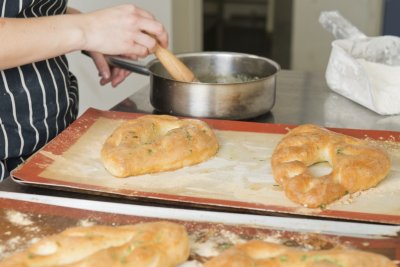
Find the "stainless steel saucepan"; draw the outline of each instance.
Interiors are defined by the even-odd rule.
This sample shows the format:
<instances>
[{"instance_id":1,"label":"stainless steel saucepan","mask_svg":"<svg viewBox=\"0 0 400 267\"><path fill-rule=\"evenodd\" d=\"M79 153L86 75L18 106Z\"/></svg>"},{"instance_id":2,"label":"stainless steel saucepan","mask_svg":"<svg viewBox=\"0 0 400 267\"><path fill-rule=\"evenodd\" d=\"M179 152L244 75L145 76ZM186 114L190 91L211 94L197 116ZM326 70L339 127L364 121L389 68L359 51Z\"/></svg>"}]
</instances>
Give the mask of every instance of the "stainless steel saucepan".
<instances>
[{"instance_id":1,"label":"stainless steel saucepan","mask_svg":"<svg viewBox=\"0 0 400 267\"><path fill-rule=\"evenodd\" d=\"M144 66L136 64L132 61L117 57L108 57L110 64L141 74L150 75L150 102L155 109L162 113L182 116L238 120L256 117L270 111L275 102L276 86L276 77L280 67L277 63L267 58L247 54L226 52L200 52L196 53L176 54L178 58L193 71L200 82L182 82L172 79L166 70L158 59L154 59Z\"/></svg>"}]
</instances>

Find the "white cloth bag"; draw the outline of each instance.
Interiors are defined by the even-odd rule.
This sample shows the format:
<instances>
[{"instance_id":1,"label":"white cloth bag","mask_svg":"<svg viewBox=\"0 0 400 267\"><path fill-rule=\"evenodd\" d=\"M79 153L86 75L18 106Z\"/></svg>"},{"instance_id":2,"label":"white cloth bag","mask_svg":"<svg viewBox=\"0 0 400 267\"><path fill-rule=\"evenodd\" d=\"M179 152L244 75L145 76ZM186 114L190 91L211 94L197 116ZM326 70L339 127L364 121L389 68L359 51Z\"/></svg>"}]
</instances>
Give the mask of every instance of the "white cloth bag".
<instances>
[{"instance_id":1,"label":"white cloth bag","mask_svg":"<svg viewBox=\"0 0 400 267\"><path fill-rule=\"evenodd\" d=\"M367 37L342 18L337 12L323 12L320 17L320 21L323 26L334 34L337 39L332 42L332 48L326 71L326 80L330 89L382 115L389 115L400 114L400 37L391 36Z\"/></svg>"}]
</instances>

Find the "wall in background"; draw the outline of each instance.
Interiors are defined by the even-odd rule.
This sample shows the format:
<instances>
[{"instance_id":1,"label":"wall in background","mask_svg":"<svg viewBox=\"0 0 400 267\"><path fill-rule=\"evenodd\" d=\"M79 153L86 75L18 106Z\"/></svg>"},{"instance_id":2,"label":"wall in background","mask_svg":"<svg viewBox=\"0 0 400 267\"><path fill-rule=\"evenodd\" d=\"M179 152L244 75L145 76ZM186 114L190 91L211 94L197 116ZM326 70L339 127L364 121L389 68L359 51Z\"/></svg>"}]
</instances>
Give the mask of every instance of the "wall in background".
<instances>
[{"instance_id":1,"label":"wall in background","mask_svg":"<svg viewBox=\"0 0 400 267\"><path fill-rule=\"evenodd\" d=\"M356 1L340 0L262 0L267 2L270 8L265 11L267 24L265 28L268 34L274 33L271 40L272 47L270 55L280 63L283 68L317 72L324 72L328 61L331 47L332 35L324 30L317 20L322 10L338 10L357 27L368 35L373 36L382 34L382 30L384 6L383 2L399 5L398 0L360 0ZM176 53L198 51L203 51L203 0L105 0L89 1L69 0L70 5L85 12L113 5L127 3L134 3L152 12L159 20L163 22L170 35L170 49ZM72 71L79 78L80 92L80 113L84 112L89 106L101 109L109 109L148 84L150 78L137 74L133 74L122 84L115 89L108 86L100 86L97 71L90 59L77 52L68 55ZM397 13L391 20L396 29L400 30ZM235 41L248 42L247 38L240 38ZM397 20L397 25L393 23L393 18ZM391 12L386 5L386 12ZM154 57L149 57L143 64Z\"/></svg>"},{"instance_id":2,"label":"wall in background","mask_svg":"<svg viewBox=\"0 0 400 267\"><path fill-rule=\"evenodd\" d=\"M367 35L372 36L381 35L382 29L383 0L359 0L355 1L341 0L302 0L300 1L293 1L293 9L291 61L291 69L319 72L325 72L326 67L329 58L333 36L321 27L318 21L321 11L337 10L354 25Z\"/></svg>"},{"instance_id":3,"label":"wall in background","mask_svg":"<svg viewBox=\"0 0 400 267\"><path fill-rule=\"evenodd\" d=\"M382 26L383 0L359 0L355 1L339 0L252 0L245 1L234 0L203 0L203 8L204 50L219 50L240 52L254 54L271 58L279 63L283 69L291 69L303 71L324 72L329 58L333 36L319 25L319 16L322 11L338 10L346 18L368 35L372 36L382 34ZM385 0L399 4L399 0Z\"/></svg>"},{"instance_id":4,"label":"wall in background","mask_svg":"<svg viewBox=\"0 0 400 267\"><path fill-rule=\"evenodd\" d=\"M203 19L201 11L203 7L203 0L172 0L172 35L173 51L176 53L192 52L199 51L203 51L203 38L202 34L203 30L202 23Z\"/></svg>"}]
</instances>

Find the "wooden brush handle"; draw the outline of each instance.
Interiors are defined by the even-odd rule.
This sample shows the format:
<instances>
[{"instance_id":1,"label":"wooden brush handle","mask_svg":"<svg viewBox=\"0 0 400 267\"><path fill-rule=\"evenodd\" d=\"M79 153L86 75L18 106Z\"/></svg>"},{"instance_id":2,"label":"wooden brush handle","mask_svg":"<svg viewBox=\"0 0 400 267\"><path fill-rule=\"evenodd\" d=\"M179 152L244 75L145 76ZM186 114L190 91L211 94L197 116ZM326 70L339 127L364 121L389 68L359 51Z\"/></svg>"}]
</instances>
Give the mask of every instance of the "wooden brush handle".
<instances>
[{"instance_id":1,"label":"wooden brush handle","mask_svg":"<svg viewBox=\"0 0 400 267\"><path fill-rule=\"evenodd\" d=\"M155 55L163 65L171 76L172 76L172 78L178 81L186 82L190 82L197 81L196 77L195 76L191 70L180 60L172 53L168 50L157 44L156 49L154 53Z\"/></svg>"}]
</instances>

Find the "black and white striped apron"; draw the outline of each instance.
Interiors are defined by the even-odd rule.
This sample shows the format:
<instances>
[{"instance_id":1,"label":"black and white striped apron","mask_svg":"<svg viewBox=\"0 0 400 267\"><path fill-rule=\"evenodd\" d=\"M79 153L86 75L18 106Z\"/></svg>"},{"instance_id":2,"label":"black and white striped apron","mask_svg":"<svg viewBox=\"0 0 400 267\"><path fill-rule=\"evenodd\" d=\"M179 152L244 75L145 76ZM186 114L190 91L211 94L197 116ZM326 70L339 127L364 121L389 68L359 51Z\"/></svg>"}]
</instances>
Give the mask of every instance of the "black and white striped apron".
<instances>
[{"instance_id":1,"label":"black and white striped apron","mask_svg":"<svg viewBox=\"0 0 400 267\"><path fill-rule=\"evenodd\" d=\"M0 181L9 176L9 172L34 152L42 147L70 124L76 118L78 111L78 91L77 80L69 71L67 59L64 55L46 60L10 69L0 71ZM0 17L22 18L48 16L65 13L67 6L67 0L0 0ZM2 42L7 40L0 40Z\"/></svg>"}]
</instances>

